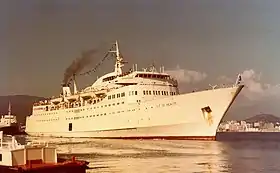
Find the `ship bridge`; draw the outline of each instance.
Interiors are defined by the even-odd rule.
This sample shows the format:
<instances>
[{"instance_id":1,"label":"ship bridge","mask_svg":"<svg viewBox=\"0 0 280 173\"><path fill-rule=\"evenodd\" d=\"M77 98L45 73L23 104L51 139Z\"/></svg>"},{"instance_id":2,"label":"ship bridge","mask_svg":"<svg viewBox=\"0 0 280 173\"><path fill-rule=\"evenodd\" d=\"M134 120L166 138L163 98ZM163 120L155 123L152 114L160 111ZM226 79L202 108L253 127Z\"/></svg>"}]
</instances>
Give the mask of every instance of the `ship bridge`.
<instances>
[{"instance_id":1,"label":"ship bridge","mask_svg":"<svg viewBox=\"0 0 280 173\"><path fill-rule=\"evenodd\" d=\"M96 80L92 85L93 86L99 85L105 82L109 82L116 78L117 76L118 75L114 72L113 72L106 74Z\"/></svg>"},{"instance_id":2,"label":"ship bridge","mask_svg":"<svg viewBox=\"0 0 280 173\"><path fill-rule=\"evenodd\" d=\"M169 74L163 73L152 72L138 71L135 77L144 78L154 79L169 80L171 78Z\"/></svg>"}]
</instances>

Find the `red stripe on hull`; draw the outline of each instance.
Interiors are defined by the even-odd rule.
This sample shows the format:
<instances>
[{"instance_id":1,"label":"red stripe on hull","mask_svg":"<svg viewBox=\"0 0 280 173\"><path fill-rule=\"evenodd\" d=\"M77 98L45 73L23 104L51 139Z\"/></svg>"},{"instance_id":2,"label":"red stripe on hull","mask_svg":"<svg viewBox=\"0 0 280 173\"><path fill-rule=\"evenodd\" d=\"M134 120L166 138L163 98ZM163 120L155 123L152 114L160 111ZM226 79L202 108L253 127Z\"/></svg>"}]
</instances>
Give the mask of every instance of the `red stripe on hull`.
<instances>
[{"instance_id":1,"label":"red stripe on hull","mask_svg":"<svg viewBox=\"0 0 280 173\"><path fill-rule=\"evenodd\" d=\"M64 162L54 164L40 163L42 164L36 163L27 165L13 166L1 166L0 164L0 173L23 173L21 172L28 173L73 173L86 173L86 169L88 169L88 165L87 167L88 162L84 161L66 161L64 160L66 159L61 159L65 161Z\"/></svg>"},{"instance_id":2,"label":"red stripe on hull","mask_svg":"<svg viewBox=\"0 0 280 173\"><path fill-rule=\"evenodd\" d=\"M203 140L214 141L216 140L216 136L141 136L137 137L93 137L91 138L102 139L117 139L134 140L138 139L149 140L157 139L170 140Z\"/></svg>"}]
</instances>

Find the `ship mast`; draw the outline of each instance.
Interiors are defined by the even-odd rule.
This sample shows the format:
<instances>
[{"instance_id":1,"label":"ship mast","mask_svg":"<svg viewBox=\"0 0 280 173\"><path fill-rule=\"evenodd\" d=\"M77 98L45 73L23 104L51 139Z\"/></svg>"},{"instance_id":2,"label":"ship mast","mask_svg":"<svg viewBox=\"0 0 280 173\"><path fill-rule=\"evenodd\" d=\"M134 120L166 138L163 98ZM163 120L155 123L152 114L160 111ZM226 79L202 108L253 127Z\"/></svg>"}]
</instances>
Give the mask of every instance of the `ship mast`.
<instances>
[{"instance_id":1,"label":"ship mast","mask_svg":"<svg viewBox=\"0 0 280 173\"><path fill-rule=\"evenodd\" d=\"M80 75L86 75L92 73L90 72L95 72L98 67L108 58L110 53L114 53L116 58L115 69L115 74L118 76L122 74L122 67L125 65L123 64L128 62L123 61L123 59L119 50L118 42L116 40L115 42L111 48L103 58L94 68L89 71L79 74ZM116 48L115 49L115 50L112 49Z\"/></svg>"},{"instance_id":2,"label":"ship mast","mask_svg":"<svg viewBox=\"0 0 280 173\"><path fill-rule=\"evenodd\" d=\"M9 124L11 124L11 105L9 100L8 110Z\"/></svg>"},{"instance_id":3,"label":"ship mast","mask_svg":"<svg viewBox=\"0 0 280 173\"><path fill-rule=\"evenodd\" d=\"M122 73L122 68L124 65L123 59L120 55L119 48L117 40L114 45L115 45L115 50L111 51L108 51L114 53L115 53L116 59L115 68L115 72L117 76L121 75Z\"/></svg>"},{"instance_id":4,"label":"ship mast","mask_svg":"<svg viewBox=\"0 0 280 173\"><path fill-rule=\"evenodd\" d=\"M11 105L9 100L8 110L8 114L10 117L11 113Z\"/></svg>"}]
</instances>

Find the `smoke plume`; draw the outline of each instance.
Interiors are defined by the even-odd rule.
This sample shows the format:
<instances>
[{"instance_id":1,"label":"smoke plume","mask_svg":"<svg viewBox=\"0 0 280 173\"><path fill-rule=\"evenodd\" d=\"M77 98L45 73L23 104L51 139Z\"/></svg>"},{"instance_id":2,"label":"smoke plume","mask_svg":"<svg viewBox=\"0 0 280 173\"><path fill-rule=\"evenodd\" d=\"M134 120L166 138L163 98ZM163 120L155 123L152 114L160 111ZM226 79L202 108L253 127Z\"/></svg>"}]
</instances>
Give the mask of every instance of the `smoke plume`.
<instances>
[{"instance_id":1,"label":"smoke plume","mask_svg":"<svg viewBox=\"0 0 280 173\"><path fill-rule=\"evenodd\" d=\"M77 58L72 62L68 68L66 68L64 75L63 84L66 85L70 82L71 78L74 74L77 74L81 72L85 66L86 66L91 63L92 57L92 55L96 53L98 51L96 50L88 50L90 51L83 52L81 57Z\"/></svg>"}]
</instances>

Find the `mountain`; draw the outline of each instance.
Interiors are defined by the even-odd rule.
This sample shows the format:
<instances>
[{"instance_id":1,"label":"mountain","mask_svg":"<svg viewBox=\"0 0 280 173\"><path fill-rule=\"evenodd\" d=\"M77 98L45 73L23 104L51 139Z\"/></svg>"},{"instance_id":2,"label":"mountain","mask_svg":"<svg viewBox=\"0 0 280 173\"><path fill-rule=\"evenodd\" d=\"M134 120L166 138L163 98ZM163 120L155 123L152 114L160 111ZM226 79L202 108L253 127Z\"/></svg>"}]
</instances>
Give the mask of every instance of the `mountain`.
<instances>
[{"instance_id":1,"label":"mountain","mask_svg":"<svg viewBox=\"0 0 280 173\"><path fill-rule=\"evenodd\" d=\"M31 96L25 95L11 95L9 96L0 96L0 115L7 114L8 112L8 104L10 101L11 105L11 110L12 114L17 116L17 121L20 123L24 123L25 125L25 117L31 114L32 110L32 106L35 101L37 101L45 99L44 97Z\"/></svg>"},{"instance_id":2,"label":"mountain","mask_svg":"<svg viewBox=\"0 0 280 173\"><path fill-rule=\"evenodd\" d=\"M244 121L252 123L252 122L263 121L261 122L273 123L280 122L280 118L275 116L271 114L259 114L254 116L244 120Z\"/></svg>"}]
</instances>

